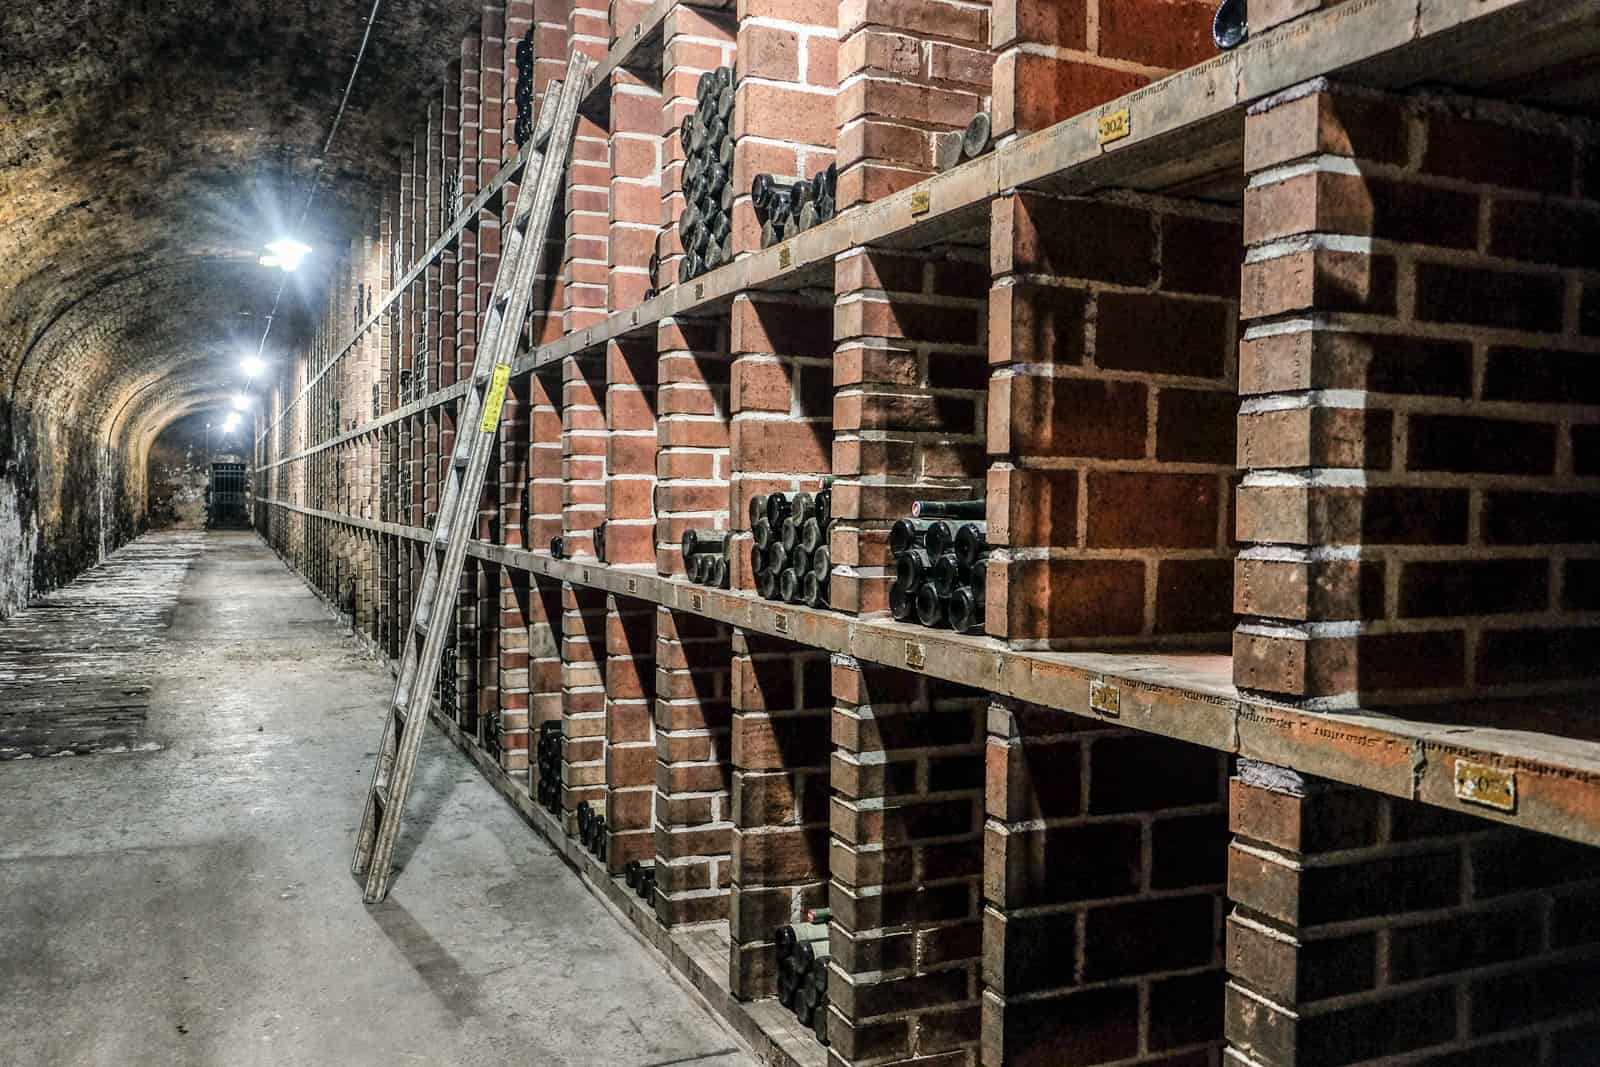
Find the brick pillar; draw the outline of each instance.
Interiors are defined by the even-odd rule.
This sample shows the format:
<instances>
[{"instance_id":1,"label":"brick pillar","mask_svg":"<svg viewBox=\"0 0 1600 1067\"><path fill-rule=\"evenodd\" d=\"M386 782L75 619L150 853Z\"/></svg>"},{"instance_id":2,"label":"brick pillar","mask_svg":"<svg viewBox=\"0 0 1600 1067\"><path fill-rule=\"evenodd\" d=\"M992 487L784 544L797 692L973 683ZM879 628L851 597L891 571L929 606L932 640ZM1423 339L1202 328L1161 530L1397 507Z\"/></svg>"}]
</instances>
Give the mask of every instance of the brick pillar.
<instances>
[{"instance_id":1,"label":"brick pillar","mask_svg":"<svg viewBox=\"0 0 1600 1067\"><path fill-rule=\"evenodd\" d=\"M829 969L831 1062L973 1064L980 1037L981 892L984 874L983 811L984 784L983 729L986 701L973 690L836 655L832 660L833 717L830 888L832 962Z\"/></svg>"},{"instance_id":2,"label":"brick pillar","mask_svg":"<svg viewBox=\"0 0 1600 1067\"><path fill-rule=\"evenodd\" d=\"M1234 683L1276 698L1325 705L1375 705L1571 689L1590 671L1597 544L1596 394L1588 371L1600 350L1577 295L1583 273L1600 266L1592 233L1600 213L1594 168L1582 185L1579 124L1523 109L1454 99L1396 98L1315 82L1284 93L1246 117L1246 263L1243 274L1239 461L1248 471L1239 495L1236 609L1245 616L1234 635Z\"/></svg>"},{"instance_id":3,"label":"brick pillar","mask_svg":"<svg viewBox=\"0 0 1600 1067\"><path fill-rule=\"evenodd\" d=\"M1216 5L1206 0L1179 0L1157 3L1146 0L1098 0L1094 3L1060 3L1053 0L995 0L989 44L994 55L993 128L996 137L1039 130L1217 54L1209 30Z\"/></svg>"},{"instance_id":4,"label":"brick pillar","mask_svg":"<svg viewBox=\"0 0 1600 1067\"><path fill-rule=\"evenodd\" d=\"M752 496L777 491L814 491L821 486L820 476L831 473L833 346L829 320L825 310L812 301L747 293L734 298L729 342L733 357L730 384L732 478L730 528L736 531L731 588L754 589L756 572L750 564L749 502Z\"/></svg>"},{"instance_id":5,"label":"brick pillar","mask_svg":"<svg viewBox=\"0 0 1600 1067\"><path fill-rule=\"evenodd\" d=\"M605 363L602 353L594 352L567 357L562 362L563 531L564 553L568 558L584 555L593 558L592 530L604 518L607 441L604 405Z\"/></svg>"},{"instance_id":6,"label":"brick pillar","mask_svg":"<svg viewBox=\"0 0 1600 1067\"><path fill-rule=\"evenodd\" d=\"M657 329L658 368L657 419L656 555L658 574L684 574L680 543L686 527L728 527L730 461L727 393L730 360L726 328L716 319L663 318Z\"/></svg>"},{"instance_id":7,"label":"brick pillar","mask_svg":"<svg viewBox=\"0 0 1600 1067\"><path fill-rule=\"evenodd\" d=\"M534 551L548 551L551 539L562 534L563 522L562 488L563 444L560 377L561 366L547 368L530 376L529 388L531 411L528 459L527 463L529 510L527 521L527 546Z\"/></svg>"},{"instance_id":8,"label":"brick pillar","mask_svg":"<svg viewBox=\"0 0 1600 1067\"><path fill-rule=\"evenodd\" d=\"M447 387L457 382L457 324L460 239L439 258L437 303L438 313L436 332L440 387ZM467 201L460 197L462 165L461 88L461 64L458 59L448 65L444 81L440 134L441 172L446 194L453 186L463 207ZM454 219L453 197L445 196L441 202L441 222L447 225ZM441 435L441 453L448 458L450 447Z\"/></svg>"},{"instance_id":9,"label":"brick pillar","mask_svg":"<svg viewBox=\"0 0 1600 1067\"><path fill-rule=\"evenodd\" d=\"M528 573L503 567L500 571L500 582L497 644L498 662L498 757L501 768L508 771L526 771L530 758L530 667L529 626L534 610Z\"/></svg>"},{"instance_id":10,"label":"brick pillar","mask_svg":"<svg viewBox=\"0 0 1600 1067\"><path fill-rule=\"evenodd\" d=\"M457 600L456 623L457 657L457 724L469 737L477 737L479 728L479 691L480 665L478 624L480 616L478 592L481 582L479 561L469 558L464 563L460 592ZM409 542L401 541L396 552L396 570L402 573L408 565ZM397 580L396 609L398 619L405 616L408 602ZM397 640L403 642L405 636L401 631Z\"/></svg>"},{"instance_id":11,"label":"brick pillar","mask_svg":"<svg viewBox=\"0 0 1600 1067\"><path fill-rule=\"evenodd\" d=\"M772 936L779 925L800 921L803 909L828 904L829 802L832 699L829 655L824 651L737 630L733 640L732 682L733 834L729 913L732 942L729 985L735 996L746 1000L775 995L777 962Z\"/></svg>"},{"instance_id":12,"label":"brick pillar","mask_svg":"<svg viewBox=\"0 0 1600 1067\"><path fill-rule=\"evenodd\" d=\"M837 115L839 168L837 202L839 207L876 200L918 181L934 171L936 138L939 133L962 129L977 111L985 110L994 61L986 46L990 35L990 4L936 0L908 5L891 0L845 0L840 5Z\"/></svg>"},{"instance_id":13,"label":"brick pillar","mask_svg":"<svg viewBox=\"0 0 1600 1067\"><path fill-rule=\"evenodd\" d=\"M481 41L477 35L471 33L463 40L458 68L460 77L459 98L459 172L463 203L470 203L482 189L479 180L481 99L480 79L482 62ZM456 310L456 377L458 381L469 378L476 355L478 312L478 227L468 227L461 232L457 245L458 279Z\"/></svg>"},{"instance_id":14,"label":"brick pillar","mask_svg":"<svg viewBox=\"0 0 1600 1067\"><path fill-rule=\"evenodd\" d=\"M531 390L533 383L526 377L508 383L497 434L499 521L500 543L509 547L525 547L523 540L528 504L530 434L532 403Z\"/></svg>"},{"instance_id":15,"label":"brick pillar","mask_svg":"<svg viewBox=\"0 0 1600 1067\"><path fill-rule=\"evenodd\" d=\"M608 132L600 123L579 114L566 185L566 239L562 262L562 276L556 305L562 308L562 330L569 333L603 320L607 307L607 293L610 165ZM598 61L604 60L609 40L607 9L604 0L574 0L568 16L568 48L585 54Z\"/></svg>"},{"instance_id":16,"label":"brick pillar","mask_svg":"<svg viewBox=\"0 0 1600 1067\"><path fill-rule=\"evenodd\" d=\"M529 625L533 620L532 592L528 573L508 568L500 569L499 622L499 760L503 770L525 770L530 757L529 723L530 703ZM511 547L523 547L528 484L530 381L526 378L513 382L507 390L497 438L500 461L498 482L501 543Z\"/></svg>"},{"instance_id":17,"label":"brick pillar","mask_svg":"<svg viewBox=\"0 0 1600 1067\"><path fill-rule=\"evenodd\" d=\"M835 161L835 93L843 77L838 60L837 6L772 3L748 0L740 5L737 35L737 74L733 133L735 137L733 235L735 256L759 249L761 228L750 202L750 187L757 173L807 179Z\"/></svg>"},{"instance_id":18,"label":"brick pillar","mask_svg":"<svg viewBox=\"0 0 1600 1067\"><path fill-rule=\"evenodd\" d=\"M479 77L479 117L477 171L478 188L486 187L500 169L503 143L511 138L512 131L502 127L507 49L505 38L506 5L502 2L488 2L482 8ZM513 205L504 201L499 212L485 211L479 215L477 233L477 309L483 316L490 303L498 270L502 245L502 221L510 218Z\"/></svg>"},{"instance_id":19,"label":"brick pillar","mask_svg":"<svg viewBox=\"0 0 1600 1067\"><path fill-rule=\"evenodd\" d=\"M841 254L835 264L834 468L833 512L839 521L829 548L836 568L830 587L833 607L855 615L886 611L893 570L887 547L888 530L895 520L909 515L914 499L977 497L984 489L982 421L987 373L982 361L985 341L984 304L976 297L987 283L988 269L968 251L915 253L859 248Z\"/></svg>"},{"instance_id":20,"label":"brick pillar","mask_svg":"<svg viewBox=\"0 0 1600 1067\"><path fill-rule=\"evenodd\" d=\"M658 127L663 164L659 185L661 200L658 218L662 228L659 276L662 290L677 283L683 251L677 222L685 207L682 176L688 154L680 136L681 124L697 107L696 86L701 73L734 63L735 35L733 26L725 14L681 4L670 7L662 24L663 39L661 108Z\"/></svg>"},{"instance_id":21,"label":"brick pillar","mask_svg":"<svg viewBox=\"0 0 1600 1067\"><path fill-rule=\"evenodd\" d=\"M607 598L605 697L606 823L608 835L607 865L612 874L620 873L629 861L653 859L655 851L653 809L656 780L656 742L653 726L655 698L655 604L614 595Z\"/></svg>"},{"instance_id":22,"label":"brick pillar","mask_svg":"<svg viewBox=\"0 0 1600 1067\"><path fill-rule=\"evenodd\" d=\"M1600 978L1600 939L1593 918L1600 889L1595 849L1394 798L1304 777L1289 770L1243 760L1231 784L1228 894L1234 906L1227 919L1226 1064L1255 1067L1339 1067L1409 1054L1405 1064L1486 1063L1553 1067L1590 1062L1596 1047L1593 989Z\"/></svg>"},{"instance_id":23,"label":"brick pillar","mask_svg":"<svg viewBox=\"0 0 1600 1067\"><path fill-rule=\"evenodd\" d=\"M541 271L534 284L534 304L530 312L530 340L535 345L553 342L561 336L565 315L565 296L561 289L566 247L565 230L552 227L547 236ZM571 9L570 0L534 0L534 114L549 82L563 78L568 59L569 18ZM586 17L583 23L586 30L589 22ZM547 538L534 544L547 544Z\"/></svg>"},{"instance_id":24,"label":"brick pillar","mask_svg":"<svg viewBox=\"0 0 1600 1067\"><path fill-rule=\"evenodd\" d=\"M479 34L469 33L462 41L459 65L459 170L463 204L471 201L479 191L482 49ZM477 735L478 681L478 565L469 558L463 572L457 611L457 693L458 725L470 736ZM455 308L456 381L470 379L477 352L478 232L470 227L462 231L457 246L457 284ZM459 521L467 520L468 501L461 501ZM396 396L392 377L389 396Z\"/></svg>"},{"instance_id":25,"label":"brick pillar","mask_svg":"<svg viewBox=\"0 0 1600 1067\"><path fill-rule=\"evenodd\" d=\"M607 563L653 567L655 560L654 505L657 430L655 412L658 359L652 338L623 338L608 342L606 412L607 429L606 536Z\"/></svg>"},{"instance_id":26,"label":"brick pillar","mask_svg":"<svg viewBox=\"0 0 1600 1067\"><path fill-rule=\"evenodd\" d=\"M527 785L530 795L537 796L540 784L537 763L532 754L532 746L536 745L541 724L550 721L560 722L563 718L564 676L562 654L563 592L560 583L530 576L527 622L529 689L529 775Z\"/></svg>"},{"instance_id":27,"label":"brick pillar","mask_svg":"<svg viewBox=\"0 0 1600 1067\"><path fill-rule=\"evenodd\" d=\"M614 311L633 307L640 303L650 285L649 265L660 226L661 124L661 94L635 74L619 69L611 77L610 128L610 169L607 298L607 308Z\"/></svg>"},{"instance_id":28,"label":"brick pillar","mask_svg":"<svg viewBox=\"0 0 1600 1067\"><path fill-rule=\"evenodd\" d=\"M1096 724L1017 701L993 704L988 718L984 896L983 1067L1043 1064L1077 1067L1113 1063L1180 1065L1213 1063L1221 1037L1223 882L1227 842L1223 790L1228 756L1207 748Z\"/></svg>"},{"instance_id":29,"label":"brick pillar","mask_svg":"<svg viewBox=\"0 0 1600 1067\"><path fill-rule=\"evenodd\" d=\"M477 737L483 748L498 760L501 749L501 723L499 699L501 568L497 565L480 561L475 569L476 587L476 685ZM421 561L413 559L414 568Z\"/></svg>"},{"instance_id":30,"label":"brick pillar","mask_svg":"<svg viewBox=\"0 0 1600 1067\"><path fill-rule=\"evenodd\" d=\"M576 833L576 807L582 801L604 801L606 789L606 701L605 678L607 599L603 591L562 582L561 660L563 737L561 802L564 828L570 836Z\"/></svg>"},{"instance_id":31,"label":"brick pillar","mask_svg":"<svg viewBox=\"0 0 1600 1067\"><path fill-rule=\"evenodd\" d=\"M520 74L516 60L517 44L534 30L535 14L534 0L505 0L505 20L502 33L503 41L502 81L503 89L500 113L500 124L503 134L500 157L503 162L508 162L516 156L519 150L515 140L516 98ZM529 73L530 89L538 85L537 69ZM538 105L535 97L534 110Z\"/></svg>"},{"instance_id":32,"label":"brick pillar","mask_svg":"<svg viewBox=\"0 0 1600 1067\"><path fill-rule=\"evenodd\" d=\"M729 725L730 634L726 626L700 616L657 608L655 864L657 879L656 913L667 925L725 919L730 873L731 815L730 810L731 764Z\"/></svg>"},{"instance_id":33,"label":"brick pillar","mask_svg":"<svg viewBox=\"0 0 1600 1067\"><path fill-rule=\"evenodd\" d=\"M1061 647L1080 641L1221 638L1231 626L1231 486L1234 445L1237 218L1230 210L1168 200L1054 198L1028 193L1001 197L992 215L989 361L994 371L988 394L988 541L995 546L988 574L987 630L1019 647Z\"/></svg>"}]
</instances>

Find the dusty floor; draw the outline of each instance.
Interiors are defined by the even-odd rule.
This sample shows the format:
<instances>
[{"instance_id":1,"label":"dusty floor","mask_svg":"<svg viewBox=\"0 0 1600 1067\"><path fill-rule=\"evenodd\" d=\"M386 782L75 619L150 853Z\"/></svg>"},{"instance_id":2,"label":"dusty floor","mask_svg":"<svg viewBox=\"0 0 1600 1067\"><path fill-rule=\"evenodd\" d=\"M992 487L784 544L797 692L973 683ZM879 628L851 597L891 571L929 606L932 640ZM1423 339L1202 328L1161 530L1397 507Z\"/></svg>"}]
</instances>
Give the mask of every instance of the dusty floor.
<instances>
[{"instance_id":1,"label":"dusty floor","mask_svg":"<svg viewBox=\"0 0 1600 1067\"><path fill-rule=\"evenodd\" d=\"M181 584L164 633L145 650L151 693L145 732L162 750L0 762L0 1015L6 1030L0 1061L9 1064L494 1064L730 1067L753 1063L729 1034L618 925L454 748L435 732L424 747L398 862L403 867L387 903L368 909L348 871L348 859L390 682L388 674L361 656L299 580L251 533L211 533Z\"/></svg>"}]
</instances>

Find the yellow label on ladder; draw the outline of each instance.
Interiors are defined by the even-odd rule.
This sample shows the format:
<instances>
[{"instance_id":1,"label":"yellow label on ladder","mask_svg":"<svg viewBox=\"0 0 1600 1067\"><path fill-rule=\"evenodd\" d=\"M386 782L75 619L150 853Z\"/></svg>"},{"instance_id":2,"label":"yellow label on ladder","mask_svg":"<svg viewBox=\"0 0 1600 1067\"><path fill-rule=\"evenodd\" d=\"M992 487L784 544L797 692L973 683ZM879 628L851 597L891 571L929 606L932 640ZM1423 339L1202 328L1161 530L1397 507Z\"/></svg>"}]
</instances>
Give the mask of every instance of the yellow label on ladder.
<instances>
[{"instance_id":1,"label":"yellow label on ladder","mask_svg":"<svg viewBox=\"0 0 1600 1067\"><path fill-rule=\"evenodd\" d=\"M499 364L494 368L490 385L485 398L480 428L483 433L492 433L497 430L505 399L511 368L509 364Z\"/></svg>"}]
</instances>

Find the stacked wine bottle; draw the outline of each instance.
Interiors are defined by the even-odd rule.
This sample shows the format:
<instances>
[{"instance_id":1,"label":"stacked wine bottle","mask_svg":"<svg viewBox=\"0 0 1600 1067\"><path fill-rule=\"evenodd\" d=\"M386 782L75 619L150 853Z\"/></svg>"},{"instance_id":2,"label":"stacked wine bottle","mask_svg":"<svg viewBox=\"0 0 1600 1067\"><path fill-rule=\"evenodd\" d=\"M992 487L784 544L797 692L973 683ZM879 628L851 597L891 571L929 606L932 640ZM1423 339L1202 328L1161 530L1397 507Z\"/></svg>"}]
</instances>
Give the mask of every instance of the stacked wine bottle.
<instances>
[{"instance_id":1,"label":"stacked wine bottle","mask_svg":"<svg viewBox=\"0 0 1600 1067\"><path fill-rule=\"evenodd\" d=\"M945 627L963 633L983 630L987 557L985 503L983 499L955 501L921 501L914 503L911 517L898 520L890 530L889 547L895 562L896 578L890 592L890 611L897 621L915 621L929 627Z\"/></svg>"},{"instance_id":2,"label":"stacked wine bottle","mask_svg":"<svg viewBox=\"0 0 1600 1067\"><path fill-rule=\"evenodd\" d=\"M651 902L656 885L656 876L653 866L647 866L636 860L631 860L624 867L624 882L642 901Z\"/></svg>"},{"instance_id":3,"label":"stacked wine bottle","mask_svg":"<svg viewBox=\"0 0 1600 1067\"><path fill-rule=\"evenodd\" d=\"M989 113L980 111L973 116L964 129L939 135L935 143L935 161L938 171L946 171L962 163L985 154L992 146L992 121Z\"/></svg>"},{"instance_id":4,"label":"stacked wine bottle","mask_svg":"<svg viewBox=\"0 0 1600 1067\"><path fill-rule=\"evenodd\" d=\"M837 165L831 164L808 179L795 179L764 173L755 175L751 188L752 206L761 228L761 246L768 247L835 216Z\"/></svg>"},{"instance_id":5,"label":"stacked wine bottle","mask_svg":"<svg viewBox=\"0 0 1600 1067\"><path fill-rule=\"evenodd\" d=\"M731 557L731 543L727 531L691 528L685 531L681 544L686 573L690 580L696 583L717 588L728 588Z\"/></svg>"},{"instance_id":6,"label":"stacked wine bottle","mask_svg":"<svg viewBox=\"0 0 1600 1067\"><path fill-rule=\"evenodd\" d=\"M538 776L537 800L551 815L558 815L561 807L561 773L562 729L559 720L549 720L540 724L535 753Z\"/></svg>"},{"instance_id":7,"label":"stacked wine bottle","mask_svg":"<svg viewBox=\"0 0 1600 1067\"><path fill-rule=\"evenodd\" d=\"M655 235L653 251L647 263L649 286L643 295L643 300L649 300L655 298L659 294L661 287L660 271L661 261L661 231L658 230Z\"/></svg>"},{"instance_id":8,"label":"stacked wine bottle","mask_svg":"<svg viewBox=\"0 0 1600 1067\"><path fill-rule=\"evenodd\" d=\"M607 859L608 842L603 804L595 804L588 801L579 801L575 811L580 843L598 860L603 862Z\"/></svg>"},{"instance_id":9,"label":"stacked wine bottle","mask_svg":"<svg viewBox=\"0 0 1600 1067\"><path fill-rule=\"evenodd\" d=\"M832 562L828 545L831 528L831 489L825 486L816 493L783 492L751 497L749 515L753 539L752 562L756 572L756 590L764 598L821 607L828 606Z\"/></svg>"},{"instance_id":10,"label":"stacked wine bottle","mask_svg":"<svg viewBox=\"0 0 1600 1067\"><path fill-rule=\"evenodd\" d=\"M517 42L515 50L515 60L517 68L517 78L515 92L516 114L514 128L515 143L520 149L532 137L534 116L532 104L534 55L533 35L534 31L531 26L526 35Z\"/></svg>"},{"instance_id":11,"label":"stacked wine bottle","mask_svg":"<svg viewBox=\"0 0 1600 1067\"><path fill-rule=\"evenodd\" d=\"M735 142L730 129L734 105L733 72L731 67L720 67L702 74L697 84L697 107L684 120L680 132L686 155L681 184L687 204L678 219L680 241L685 252L679 268L679 282L685 282L732 260L732 208L735 192L731 180Z\"/></svg>"},{"instance_id":12,"label":"stacked wine bottle","mask_svg":"<svg viewBox=\"0 0 1600 1067\"><path fill-rule=\"evenodd\" d=\"M441 716L451 721L455 721L458 709L457 692L459 675L455 644L451 643L445 646L438 671L438 703Z\"/></svg>"},{"instance_id":13,"label":"stacked wine bottle","mask_svg":"<svg viewBox=\"0 0 1600 1067\"><path fill-rule=\"evenodd\" d=\"M827 1045L829 935L828 931L829 909L809 909L804 922L780 927L775 931L774 938L778 958L777 991L779 1003L795 1013L801 1024L811 1028L820 1042Z\"/></svg>"}]
</instances>

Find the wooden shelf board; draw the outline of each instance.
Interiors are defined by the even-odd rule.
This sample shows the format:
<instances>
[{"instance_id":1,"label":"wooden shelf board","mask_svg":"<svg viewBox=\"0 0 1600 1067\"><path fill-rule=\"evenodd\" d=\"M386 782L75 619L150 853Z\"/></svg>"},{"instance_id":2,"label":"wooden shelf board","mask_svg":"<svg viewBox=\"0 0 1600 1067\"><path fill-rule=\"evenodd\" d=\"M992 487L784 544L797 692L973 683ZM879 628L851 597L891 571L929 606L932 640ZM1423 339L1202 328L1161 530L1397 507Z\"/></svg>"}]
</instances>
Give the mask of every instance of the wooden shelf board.
<instances>
[{"instance_id":1,"label":"wooden shelf board","mask_svg":"<svg viewBox=\"0 0 1600 1067\"><path fill-rule=\"evenodd\" d=\"M557 581L599 589L873 663L909 670L1073 714L1286 766L1295 770L1600 846L1600 729L1592 725L1595 698L1566 696L1373 711L1305 711L1240 694L1231 684L1232 659L1225 651L1119 648L1098 651L1042 652L1014 650L994 639L768 601L750 593L709 588L655 574L653 566L623 567L474 541L470 556ZM1516 809L1504 812L1456 797L1457 759L1514 773L1517 793ZM430 531L267 500L260 503L390 536L426 541Z\"/></svg>"}]
</instances>

